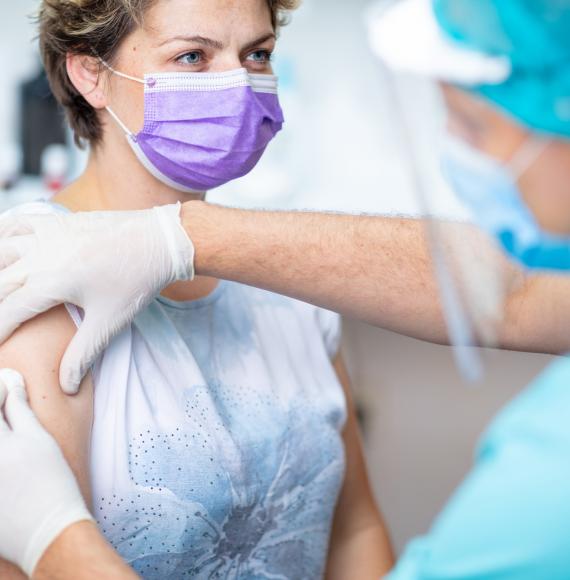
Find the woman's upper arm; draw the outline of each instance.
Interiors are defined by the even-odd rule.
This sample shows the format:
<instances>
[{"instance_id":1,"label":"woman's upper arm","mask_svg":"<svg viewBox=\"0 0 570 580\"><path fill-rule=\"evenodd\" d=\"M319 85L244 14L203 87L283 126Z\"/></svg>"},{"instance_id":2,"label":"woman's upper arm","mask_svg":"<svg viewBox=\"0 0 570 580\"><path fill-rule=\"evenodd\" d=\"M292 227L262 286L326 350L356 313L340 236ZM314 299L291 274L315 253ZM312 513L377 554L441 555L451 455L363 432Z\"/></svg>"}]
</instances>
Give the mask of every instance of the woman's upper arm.
<instances>
[{"instance_id":1,"label":"woman's upper arm","mask_svg":"<svg viewBox=\"0 0 570 580\"><path fill-rule=\"evenodd\" d=\"M83 493L88 503L90 502L89 479L89 447L93 409L93 395L90 377L84 380L80 393L74 397L69 397L62 392L59 383L59 368L61 359L76 329L65 307L58 307L28 322L0 347L0 368L12 368L20 372L25 378L31 406L42 424L56 439L79 482Z\"/></svg>"},{"instance_id":2,"label":"woman's upper arm","mask_svg":"<svg viewBox=\"0 0 570 580\"><path fill-rule=\"evenodd\" d=\"M334 366L345 393L348 411L348 416L343 435L346 454L346 469L345 478L336 509L329 556L327 578L335 580L349 578L378 578L389 571L393 565L394 560L388 532L374 498L368 476L355 407L351 391L351 382L341 354L334 361Z\"/></svg>"},{"instance_id":3,"label":"woman's upper arm","mask_svg":"<svg viewBox=\"0 0 570 580\"><path fill-rule=\"evenodd\" d=\"M338 516L342 516L348 526L364 526L371 522L379 521L380 519L369 481L355 406L352 394L351 382L342 356L340 353L334 361L334 368L345 392L348 414L343 436L346 453L346 475L338 506Z\"/></svg>"}]
</instances>

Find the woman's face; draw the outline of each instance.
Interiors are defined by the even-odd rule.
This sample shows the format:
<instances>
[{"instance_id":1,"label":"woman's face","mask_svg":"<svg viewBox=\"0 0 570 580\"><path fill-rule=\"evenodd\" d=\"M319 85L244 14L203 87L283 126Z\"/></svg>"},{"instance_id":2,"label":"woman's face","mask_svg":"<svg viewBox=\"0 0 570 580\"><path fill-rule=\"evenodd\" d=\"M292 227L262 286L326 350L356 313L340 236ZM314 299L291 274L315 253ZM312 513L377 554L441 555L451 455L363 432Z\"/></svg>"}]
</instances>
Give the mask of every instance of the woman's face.
<instances>
[{"instance_id":1,"label":"woman's face","mask_svg":"<svg viewBox=\"0 0 570 580\"><path fill-rule=\"evenodd\" d=\"M467 142L474 147L500 161L507 163L515 154L524 141L529 138L529 133L519 124L485 102L464 91L450 86L444 86L443 90L448 110L448 131ZM519 186L525 202L542 228L554 234L570 235L570 142L554 139L551 144L524 174L519 181Z\"/></svg>"},{"instance_id":2,"label":"woman's face","mask_svg":"<svg viewBox=\"0 0 570 580\"><path fill-rule=\"evenodd\" d=\"M148 73L169 72L217 73L245 67L250 73L267 74L272 72L271 57L276 41L275 33L267 0L158 0L146 14L143 26L131 34L123 43L113 63L113 69L141 79ZM111 74L106 74L106 105L111 107L132 132L137 132L142 128L144 119L144 89L142 85ZM115 133L120 131L114 123L106 122L106 130L116 137Z\"/></svg>"}]
</instances>

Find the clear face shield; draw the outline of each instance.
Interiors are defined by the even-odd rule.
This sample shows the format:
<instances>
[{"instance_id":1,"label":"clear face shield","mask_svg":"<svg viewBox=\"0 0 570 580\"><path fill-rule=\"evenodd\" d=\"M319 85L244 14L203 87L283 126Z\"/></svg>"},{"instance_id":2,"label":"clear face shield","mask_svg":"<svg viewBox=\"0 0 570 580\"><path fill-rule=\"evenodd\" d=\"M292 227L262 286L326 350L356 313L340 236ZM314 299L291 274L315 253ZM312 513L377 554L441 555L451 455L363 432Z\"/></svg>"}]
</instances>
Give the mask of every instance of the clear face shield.
<instances>
[{"instance_id":1,"label":"clear face shield","mask_svg":"<svg viewBox=\"0 0 570 580\"><path fill-rule=\"evenodd\" d=\"M450 134L446 116L443 94L434 86L442 117L435 124L432 112L419 102L410 78L398 75L380 64L393 116L400 129L398 147L416 199L417 217L422 217L426 242L431 254L433 270L439 287L441 308L458 368L466 381L477 382L484 378L488 354L478 347L495 347L501 345L507 314L507 297L524 284L525 277L522 270L508 260L496 239L481 222L482 213L490 220L502 219L495 211L493 203L485 204L494 195L516 195L516 169L491 160L461 139ZM520 158L521 166L539 153L540 147L533 144L522 148Z\"/></svg>"},{"instance_id":2,"label":"clear face shield","mask_svg":"<svg viewBox=\"0 0 570 580\"><path fill-rule=\"evenodd\" d=\"M570 272L570 236L545 230L529 207L539 210L538 201L544 206L544 198L529 195L536 183L526 190L527 202L521 186L529 171L553 142L547 135L568 135L569 119L566 109L569 78L567 65L569 8L553 0L513 3L482 0L381 0L374 3L367 14L370 45L376 57L400 137L396 145L412 182L418 216L424 219L426 239L440 291L440 304L461 373L473 382L482 378L488 353L475 347L499 347L511 338L516 326L518 292L526 283L530 272ZM426 107L425 96L411 81L419 85L437 87L425 79L443 79L452 86L471 87L486 98L481 102L453 88L439 93L439 107ZM522 122L518 127L508 123L507 115ZM443 113L438 123L433 123L436 108ZM525 133L521 126L534 127L534 133ZM567 212L565 204L560 204L560 212ZM548 220L555 218L549 210Z\"/></svg>"}]
</instances>

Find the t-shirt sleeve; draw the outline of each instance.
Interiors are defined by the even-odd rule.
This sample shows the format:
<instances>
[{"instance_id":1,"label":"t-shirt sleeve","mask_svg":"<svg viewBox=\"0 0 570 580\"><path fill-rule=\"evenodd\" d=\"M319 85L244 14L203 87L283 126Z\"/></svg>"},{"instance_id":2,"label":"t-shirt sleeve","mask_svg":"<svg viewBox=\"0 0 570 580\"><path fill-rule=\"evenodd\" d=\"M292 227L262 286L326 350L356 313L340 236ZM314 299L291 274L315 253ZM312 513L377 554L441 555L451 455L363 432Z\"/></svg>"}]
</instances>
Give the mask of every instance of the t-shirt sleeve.
<instances>
[{"instance_id":1,"label":"t-shirt sleeve","mask_svg":"<svg viewBox=\"0 0 570 580\"><path fill-rule=\"evenodd\" d=\"M24 216L29 215L41 215L63 213L68 213L68 210L62 207L52 203L41 201L30 202L17 205L4 211L0 215L8 217Z\"/></svg>"},{"instance_id":2,"label":"t-shirt sleeve","mask_svg":"<svg viewBox=\"0 0 570 580\"><path fill-rule=\"evenodd\" d=\"M562 580L570 577L570 550L567 545L570 534L570 458L570 398L568 386L570 375L570 362L565 360L565 370L559 365L545 374L534 386L499 416L481 446L476 466L439 517L428 535L411 543L393 572L388 576L388 580L427 580L461 578L476 580L505 578Z\"/></svg>"},{"instance_id":3,"label":"t-shirt sleeve","mask_svg":"<svg viewBox=\"0 0 570 580\"><path fill-rule=\"evenodd\" d=\"M37 201L21 204L13 207L5 211L1 215L11 217L33 215L48 215L69 213L67 209L59 205L43 201ZM82 321L82 314L79 308L70 304L66 304L65 306L71 318L76 326L79 327Z\"/></svg>"},{"instance_id":4,"label":"t-shirt sleeve","mask_svg":"<svg viewBox=\"0 0 570 580\"><path fill-rule=\"evenodd\" d=\"M340 315L325 309L317 308L316 311L317 323L321 332L327 352L332 361L339 354L342 337L342 320Z\"/></svg>"}]
</instances>

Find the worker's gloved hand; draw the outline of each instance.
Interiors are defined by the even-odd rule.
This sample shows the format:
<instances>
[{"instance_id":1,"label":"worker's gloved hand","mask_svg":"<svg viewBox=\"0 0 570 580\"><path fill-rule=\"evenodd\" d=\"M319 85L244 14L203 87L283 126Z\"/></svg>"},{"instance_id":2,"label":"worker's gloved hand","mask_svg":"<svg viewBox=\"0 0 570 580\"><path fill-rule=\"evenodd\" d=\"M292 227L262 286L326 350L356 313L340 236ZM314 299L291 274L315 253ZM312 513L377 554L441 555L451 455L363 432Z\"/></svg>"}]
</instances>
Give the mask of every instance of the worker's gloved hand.
<instances>
[{"instance_id":1,"label":"worker's gloved hand","mask_svg":"<svg viewBox=\"0 0 570 580\"><path fill-rule=\"evenodd\" d=\"M62 303L70 303L84 310L84 321L63 358L60 371L60 381L65 393L76 394L83 377L98 355L118 332L125 328L144 307L170 283L194 278L194 247L181 225L179 204L141 211L27 215L0 217L0 343L6 340L23 322Z\"/></svg>"},{"instance_id":2,"label":"worker's gloved hand","mask_svg":"<svg viewBox=\"0 0 570 580\"><path fill-rule=\"evenodd\" d=\"M46 550L65 529L74 523L93 519L86 506L72 472L55 440L43 429L28 405L23 378L13 370L0 370L0 556L19 566L30 576Z\"/></svg>"}]
</instances>

